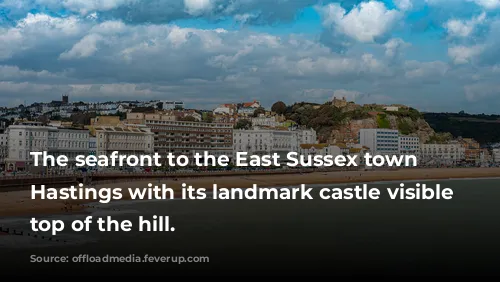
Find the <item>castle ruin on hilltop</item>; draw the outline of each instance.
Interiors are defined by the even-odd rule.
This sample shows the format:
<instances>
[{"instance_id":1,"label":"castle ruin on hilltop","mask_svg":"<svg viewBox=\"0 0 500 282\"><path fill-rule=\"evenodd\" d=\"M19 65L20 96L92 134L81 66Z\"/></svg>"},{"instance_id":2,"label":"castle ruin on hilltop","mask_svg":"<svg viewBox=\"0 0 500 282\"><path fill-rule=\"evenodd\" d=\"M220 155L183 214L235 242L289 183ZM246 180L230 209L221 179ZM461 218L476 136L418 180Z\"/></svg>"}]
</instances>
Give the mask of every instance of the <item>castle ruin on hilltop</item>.
<instances>
[{"instance_id":1,"label":"castle ruin on hilltop","mask_svg":"<svg viewBox=\"0 0 500 282\"><path fill-rule=\"evenodd\" d=\"M338 108L341 108L346 107L348 103L345 97L342 97L342 99L338 99L337 97L333 97L332 105Z\"/></svg>"}]
</instances>

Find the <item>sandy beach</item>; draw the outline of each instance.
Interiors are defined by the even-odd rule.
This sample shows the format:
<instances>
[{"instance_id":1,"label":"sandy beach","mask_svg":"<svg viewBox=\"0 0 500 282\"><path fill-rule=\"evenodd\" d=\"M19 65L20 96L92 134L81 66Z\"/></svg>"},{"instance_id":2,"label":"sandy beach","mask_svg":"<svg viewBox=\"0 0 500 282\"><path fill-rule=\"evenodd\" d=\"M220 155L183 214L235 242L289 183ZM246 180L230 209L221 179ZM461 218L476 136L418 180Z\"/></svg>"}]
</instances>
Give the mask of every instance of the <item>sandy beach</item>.
<instances>
[{"instance_id":1,"label":"sandy beach","mask_svg":"<svg viewBox=\"0 0 500 282\"><path fill-rule=\"evenodd\" d=\"M248 188L255 184L261 187L277 187L307 184L364 183L382 181L394 181L436 179L472 178L479 178L500 177L500 168L433 168L431 169L412 169L381 171L322 172L288 175L255 175L227 177L204 177L174 180L170 178L143 180L95 185L94 188L122 188L124 192L129 188L145 188L150 183L157 185L165 184L176 191L180 191L183 183L194 188L204 188L211 189L214 183L223 188ZM97 202L93 200L75 200L71 201L57 200L43 200L39 199L31 200L31 191L17 191L0 193L0 217L15 216L26 216L61 213L76 212L86 209L88 203ZM123 200L131 198L126 191Z\"/></svg>"}]
</instances>

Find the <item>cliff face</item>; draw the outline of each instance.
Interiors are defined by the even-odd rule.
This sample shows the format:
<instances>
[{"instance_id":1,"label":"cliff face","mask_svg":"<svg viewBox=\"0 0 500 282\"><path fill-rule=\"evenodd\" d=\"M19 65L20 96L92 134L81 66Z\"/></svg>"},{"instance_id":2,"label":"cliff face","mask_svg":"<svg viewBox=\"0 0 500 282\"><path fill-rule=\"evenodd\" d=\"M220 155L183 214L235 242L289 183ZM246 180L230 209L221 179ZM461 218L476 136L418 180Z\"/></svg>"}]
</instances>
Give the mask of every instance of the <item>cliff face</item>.
<instances>
[{"instance_id":1,"label":"cliff face","mask_svg":"<svg viewBox=\"0 0 500 282\"><path fill-rule=\"evenodd\" d=\"M381 128L387 128L400 130L402 134L419 137L421 142L426 142L434 133L434 131L424 119L420 118L414 120L408 117L399 117L388 114L385 119L389 123L382 127L377 114L369 118L361 119L351 119L347 120L337 129L333 129L328 140L329 143L344 142L356 142L360 129Z\"/></svg>"},{"instance_id":2,"label":"cliff face","mask_svg":"<svg viewBox=\"0 0 500 282\"><path fill-rule=\"evenodd\" d=\"M420 142L423 143L427 142L430 138L432 136L436 133L435 132L432 128L427 122L424 118L420 118L418 119L412 123L415 127L415 135L419 137L420 138Z\"/></svg>"},{"instance_id":3,"label":"cliff face","mask_svg":"<svg viewBox=\"0 0 500 282\"><path fill-rule=\"evenodd\" d=\"M343 100L334 100L334 103L326 103L322 105L316 105L304 102L295 104L288 107L285 114L286 118L294 121L300 125L315 129L320 142L326 142L331 144L339 142L346 143L357 142L358 134L360 129L369 128L379 128L398 129L403 135L418 136L421 142L425 142L429 140L430 136L434 135L434 131L424 119L418 110L402 105L389 110L383 105L372 104L363 106Z\"/></svg>"}]
</instances>

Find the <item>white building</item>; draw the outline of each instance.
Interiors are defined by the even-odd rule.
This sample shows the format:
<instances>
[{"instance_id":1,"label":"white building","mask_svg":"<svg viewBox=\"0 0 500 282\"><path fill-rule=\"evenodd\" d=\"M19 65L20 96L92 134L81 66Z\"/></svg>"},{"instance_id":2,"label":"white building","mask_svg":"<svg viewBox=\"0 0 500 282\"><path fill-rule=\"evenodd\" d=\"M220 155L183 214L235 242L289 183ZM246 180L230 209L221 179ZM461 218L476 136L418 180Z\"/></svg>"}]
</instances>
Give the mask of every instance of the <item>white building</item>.
<instances>
[{"instance_id":1,"label":"white building","mask_svg":"<svg viewBox=\"0 0 500 282\"><path fill-rule=\"evenodd\" d=\"M341 155L347 156L345 155L357 156L355 162L357 166L365 166L364 155L369 152L367 148L365 148L358 144L356 147L348 147L341 143L337 144L321 144L300 144L299 153L304 156L313 156L318 155L325 156L330 155L334 157Z\"/></svg>"},{"instance_id":2,"label":"white building","mask_svg":"<svg viewBox=\"0 0 500 282\"><path fill-rule=\"evenodd\" d=\"M5 132L0 134L0 168L2 168L3 169L5 164L5 160L8 156L8 141L9 137L8 133Z\"/></svg>"},{"instance_id":3,"label":"white building","mask_svg":"<svg viewBox=\"0 0 500 282\"><path fill-rule=\"evenodd\" d=\"M257 108L249 107L245 107L243 108L239 108L237 112L238 112L238 114L244 115L246 116L253 115L256 109Z\"/></svg>"},{"instance_id":4,"label":"white building","mask_svg":"<svg viewBox=\"0 0 500 282\"><path fill-rule=\"evenodd\" d=\"M180 101L161 101L161 103L163 103L162 109L165 110L183 109L184 109L184 102Z\"/></svg>"},{"instance_id":5,"label":"white building","mask_svg":"<svg viewBox=\"0 0 500 282\"><path fill-rule=\"evenodd\" d=\"M97 138L95 137L89 137L89 151L88 155L97 155Z\"/></svg>"},{"instance_id":6,"label":"white building","mask_svg":"<svg viewBox=\"0 0 500 282\"><path fill-rule=\"evenodd\" d=\"M399 107L395 106L388 106L384 107L384 110L389 111L395 112L399 111Z\"/></svg>"},{"instance_id":7,"label":"white building","mask_svg":"<svg viewBox=\"0 0 500 282\"><path fill-rule=\"evenodd\" d=\"M127 113L131 112L132 109L127 105L129 104L120 104L117 108L117 112L122 113Z\"/></svg>"},{"instance_id":8,"label":"white building","mask_svg":"<svg viewBox=\"0 0 500 282\"><path fill-rule=\"evenodd\" d=\"M300 144L299 149L299 154L305 156L313 156L318 155L325 156L330 155L334 156L334 157L342 154L343 153L341 148L337 146L329 144Z\"/></svg>"},{"instance_id":9,"label":"white building","mask_svg":"<svg viewBox=\"0 0 500 282\"><path fill-rule=\"evenodd\" d=\"M261 107L260 102L259 102L255 100L252 102L248 102L240 104L238 104L238 108L237 113L243 115L247 116L252 115L254 114L255 110Z\"/></svg>"},{"instance_id":10,"label":"white building","mask_svg":"<svg viewBox=\"0 0 500 282\"><path fill-rule=\"evenodd\" d=\"M267 155L277 153L280 157L281 160L286 161L286 154L291 151L298 152L299 143L297 132L293 131L279 130L274 130L255 129L251 130L233 130L234 152L233 160L234 158L235 160L237 152L246 152L250 155Z\"/></svg>"},{"instance_id":11,"label":"white building","mask_svg":"<svg viewBox=\"0 0 500 282\"><path fill-rule=\"evenodd\" d=\"M194 110L190 110L188 111L184 111L180 113L183 115L185 116L183 117L191 117L195 119L197 121L201 121L202 119L202 115L196 111Z\"/></svg>"},{"instance_id":12,"label":"white building","mask_svg":"<svg viewBox=\"0 0 500 282\"><path fill-rule=\"evenodd\" d=\"M452 143L450 144L421 144L421 161L425 164L451 164L463 160L465 157L465 148L458 143Z\"/></svg>"},{"instance_id":13,"label":"white building","mask_svg":"<svg viewBox=\"0 0 500 282\"><path fill-rule=\"evenodd\" d=\"M154 151L153 145L154 141L153 134L150 129L143 125L122 125L118 126L106 125L98 125L94 127L96 139L96 155L103 155L110 156L114 151L118 151L118 154L123 155L134 155L138 156L143 155L151 155Z\"/></svg>"},{"instance_id":14,"label":"white building","mask_svg":"<svg viewBox=\"0 0 500 282\"><path fill-rule=\"evenodd\" d=\"M60 155L64 155L68 157L69 161L65 169L74 167L74 160L77 155L87 155L89 143L89 131L80 129L51 127L52 126L44 126L40 123L36 122L27 122L17 125L11 125L8 129L8 136L9 147L8 156L6 160L6 170L36 170L41 171L40 166L34 168L33 157L29 152L38 152L47 151L47 153L56 157Z\"/></svg>"},{"instance_id":15,"label":"white building","mask_svg":"<svg viewBox=\"0 0 500 282\"><path fill-rule=\"evenodd\" d=\"M111 102L107 102L103 103L89 103L87 106L89 111L95 111L97 114L102 115L112 115L117 113L119 105L115 103Z\"/></svg>"},{"instance_id":16,"label":"white building","mask_svg":"<svg viewBox=\"0 0 500 282\"><path fill-rule=\"evenodd\" d=\"M317 135L316 131L315 130L311 128L312 129L298 129L294 131L297 132L298 142L300 144L318 144Z\"/></svg>"},{"instance_id":17,"label":"white building","mask_svg":"<svg viewBox=\"0 0 500 282\"><path fill-rule=\"evenodd\" d=\"M224 104L219 106L213 110L213 114L222 114L233 115L235 112L235 106L231 104Z\"/></svg>"},{"instance_id":18,"label":"white building","mask_svg":"<svg viewBox=\"0 0 500 282\"><path fill-rule=\"evenodd\" d=\"M249 155L267 155L277 153L280 157L280 161L287 162L286 155L290 152L299 152L299 144L316 144L316 133L313 129L297 130L268 130L255 128L251 130L233 130L233 137L234 144L233 148L234 154L233 159L235 158L237 152L248 152Z\"/></svg>"},{"instance_id":19,"label":"white building","mask_svg":"<svg viewBox=\"0 0 500 282\"><path fill-rule=\"evenodd\" d=\"M406 136L402 135L404 136L399 136L399 154L406 155L412 155L419 156L420 154L420 140L418 136Z\"/></svg>"},{"instance_id":20,"label":"white building","mask_svg":"<svg viewBox=\"0 0 500 282\"><path fill-rule=\"evenodd\" d=\"M500 163L500 149L498 148L492 150L492 158L493 162L498 163Z\"/></svg>"},{"instance_id":21,"label":"white building","mask_svg":"<svg viewBox=\"0 0 500 282\"><path fill-rule=\"evenodd\" d=\"M360 129L358 136L358 138L360 145L370 148L371 154L386 155L395 155L399 154L399 134L398 130L388 129Z\"/></svg>"},{"instance_id":22,"label":"white building","mask_svg":"<svg viewBox=\"0 0 500 282\"><path fill-rule=\"evenodd\" d=\"M263 114L262 114L257 117L250 118L253 126L258 126L275 127L279 126L281 123L277 121L277 117L275 116L266 116Z\"/></svg>"},{"instance_id":23,"label":"white building","mask_svg":"<svg viewBox=\"0 0 500 282\"><path fill-rule=\"evenodd\" d=\"M42 112L43 114L54 111L56 108L49 104L43 104L42 108Z\"/></svg>"},{"instance_id":24,"label":"white building","mask_svg":"<svg viewBox=\"0 0 500 282\"><path fill-rule=\"evenodd\" d=\"M76 108L80 111L87 111L88 109L88 105L86 104L76 104L72 106L74 107L72 108Z\"/></svg>"}]
</instances>

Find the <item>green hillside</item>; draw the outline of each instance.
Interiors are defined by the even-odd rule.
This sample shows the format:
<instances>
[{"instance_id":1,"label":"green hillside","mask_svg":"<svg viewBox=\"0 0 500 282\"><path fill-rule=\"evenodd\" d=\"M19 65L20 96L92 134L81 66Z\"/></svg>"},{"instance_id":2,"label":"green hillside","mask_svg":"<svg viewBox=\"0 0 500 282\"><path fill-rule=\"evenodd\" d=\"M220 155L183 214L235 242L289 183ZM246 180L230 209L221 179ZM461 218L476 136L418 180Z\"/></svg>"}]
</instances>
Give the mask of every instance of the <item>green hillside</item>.
<instances>
[{"instance_id":1,"label":"green hillside","mask_svg":"<svg viewBox=\"0 0 500 282\"><path fill-rule=\"evenodd\" d=\"M458 113L425 113L424 118L436 132L449 132L455 137L462 137L473 138L480 143L483 144L495 143L500 142L500 115L489 115L479 114L477 115L462 112Z\"/></svg>"}]
</instances>

